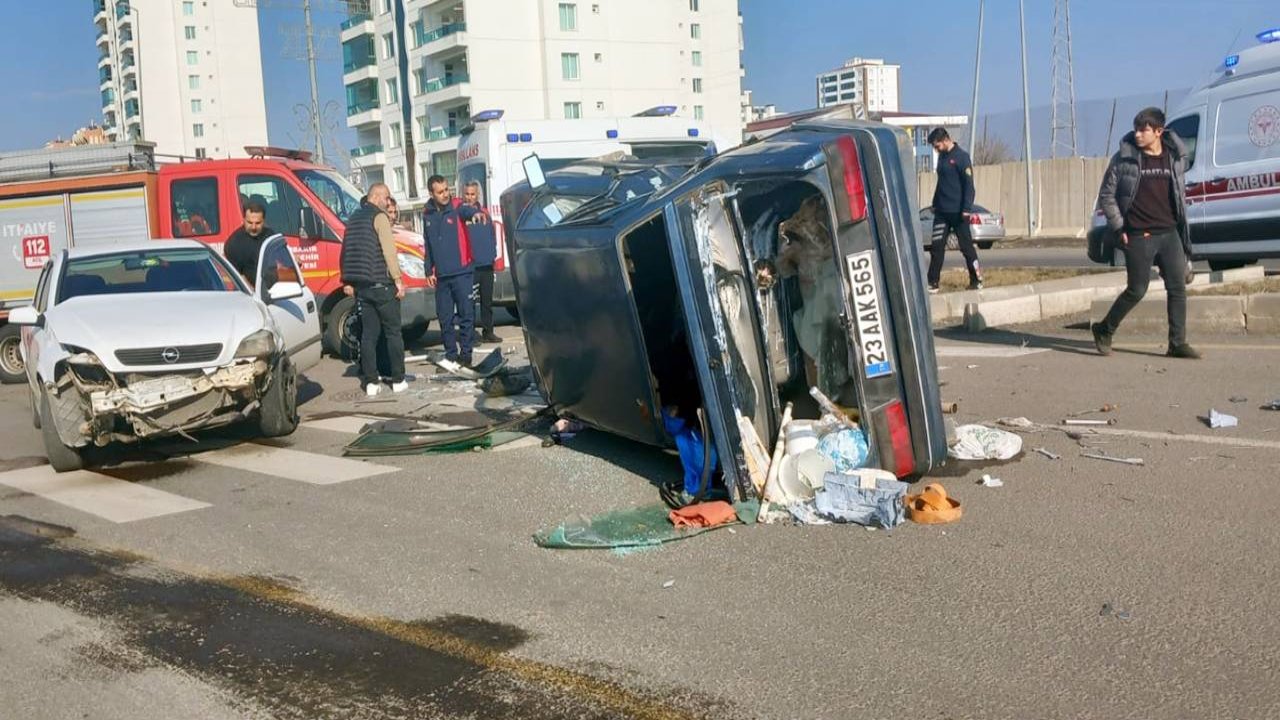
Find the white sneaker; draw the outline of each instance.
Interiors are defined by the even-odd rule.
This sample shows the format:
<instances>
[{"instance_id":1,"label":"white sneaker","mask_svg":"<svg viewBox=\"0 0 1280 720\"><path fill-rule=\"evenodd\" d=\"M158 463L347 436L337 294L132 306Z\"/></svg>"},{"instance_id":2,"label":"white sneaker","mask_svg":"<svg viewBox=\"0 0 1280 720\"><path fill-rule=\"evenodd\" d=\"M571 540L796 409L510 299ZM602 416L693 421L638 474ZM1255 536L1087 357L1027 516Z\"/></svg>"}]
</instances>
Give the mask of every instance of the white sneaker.
<instances>
[{"instance_id":1,"label":"white sneaker","mask_svg":"<svg viewBox=\"0 0 1280 720\"><path fill-rule=\"evenodd\" d=\"M409 385L407 381L402 380L402 381L392 384L391 387L393 393L399 393L403 392L407 390Z\"/></svg>"},{"instance_id":2,"label":"white sneaker","mask_svg":"<svg viewBox=\"0 0 1280 720\"><path fill-rule=\"evenodd\" d=\"M365 386L366 397L375 397L380 393L381 389L381 385L374 383L370 383Z\"/></svg>"}]
</instances>

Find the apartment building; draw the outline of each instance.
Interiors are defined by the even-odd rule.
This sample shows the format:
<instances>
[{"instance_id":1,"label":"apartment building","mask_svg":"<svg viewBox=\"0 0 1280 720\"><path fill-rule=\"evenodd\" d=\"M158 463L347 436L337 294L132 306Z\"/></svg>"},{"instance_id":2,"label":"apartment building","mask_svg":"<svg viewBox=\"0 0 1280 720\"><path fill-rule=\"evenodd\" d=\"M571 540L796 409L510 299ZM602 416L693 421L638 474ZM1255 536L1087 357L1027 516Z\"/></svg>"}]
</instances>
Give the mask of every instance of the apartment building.
<instances>
[{"instance_id":1,"label":"apartment building","mask_svg":"<svg viewBox=\"0 0 1280 720\"><path fill-rule=\"evenodd\" d=\"M741 21L737 0L520 0L371 0L368 12L353 12L341 28L349 126L357 131L356 147L351 151L351 167L367 183L383 181L412 208L424 204L426 179L432 174L455 177L457 137L473 113L501 108L507 120L629 116L658 105L676 105L677 114L705 121L717 135L735 143L741 139Z\"/></svg>"},{"instance_id":2,"label":"apartment building","mask_svg":"<svg viewBox=\"0 0 1280 720\"><path fill-rule=\"evenodd\" d=\"M846 62L842 67L818 74L816 78L818 108L852 103L863 106L866 112L898 112L900 102L900 65L888 64L882 59L868 59L856 57Z\"/></svg>"},{"instance_id":3,"label":"apartment building","mask_svg":"<svg viewBox=\"0 0 1280 720\"><path fill-rule=\"evenodd\" d=\"M99 59L98 67L103 113L103 127L111 141L144 139L156 144L156 153L192 157L243 157L245 145L266 145L268 137L259 40L257 10L224 0L92 0Z\"/></svg>"}]
</instances>

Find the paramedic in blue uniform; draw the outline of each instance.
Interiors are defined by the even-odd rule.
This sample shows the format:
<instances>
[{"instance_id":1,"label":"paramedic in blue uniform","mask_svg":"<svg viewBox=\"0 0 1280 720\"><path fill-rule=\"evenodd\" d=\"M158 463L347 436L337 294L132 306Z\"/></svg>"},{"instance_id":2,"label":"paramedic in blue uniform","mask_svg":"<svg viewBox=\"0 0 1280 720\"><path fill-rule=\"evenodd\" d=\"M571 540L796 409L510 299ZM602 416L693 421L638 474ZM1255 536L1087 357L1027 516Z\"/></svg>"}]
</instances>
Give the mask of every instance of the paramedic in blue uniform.
<instances>
[{"instance_id":1,"label":"paramedic in blue uniform","mask_svg":"<svg viewBox=\"0 0 1280 720\"><path fill-rule=\"evenodd\" d=\"M446 359L469 367L473 364L472 352L474 341L474 303L471 298L474 275L474 258L466 223L484 214L481 210L464 204L458 199L453 197L447 181L442 176L434 175L428 179L429 200L424 213L424 231L427 267L432 271L427 285L435 288L436 309L440 324Z\"/></svg>"},{"instance_id":2,"label":"paramedic in blue uniform","mask_svg":"<svg viewBox=\"0 0 1280 720\"><path fill-rule=\"evenodd\" d=\"M480 341L486 343L500 343L502 339L494 333L493 315L494 267L497 256L497 240L494 226L482 212L473 217L468 228L475 269L475 282L478 292L480 314L478 326L481 330ZM463 187L463 205L483 211L484 205L479 182L471 181Z\"/></svg>"},{"instance_id":3,"label":"paramedic in blue uniform","mask_svg":"<svg viewBox=\"0 0 1280 720\"><path fill-rule=\"evenodd\" d=\"M955 233L968 271L970 289L983 289L982 276L969 222L974 210L975 191L970 155L956 144L945 128L938 127L929 134L928 140L938 154L935 191L932 204L934 216L930 261L927 277L930 293L938 292L946 249L946 238L951 231Z\"/></svg>"}]
</instances>

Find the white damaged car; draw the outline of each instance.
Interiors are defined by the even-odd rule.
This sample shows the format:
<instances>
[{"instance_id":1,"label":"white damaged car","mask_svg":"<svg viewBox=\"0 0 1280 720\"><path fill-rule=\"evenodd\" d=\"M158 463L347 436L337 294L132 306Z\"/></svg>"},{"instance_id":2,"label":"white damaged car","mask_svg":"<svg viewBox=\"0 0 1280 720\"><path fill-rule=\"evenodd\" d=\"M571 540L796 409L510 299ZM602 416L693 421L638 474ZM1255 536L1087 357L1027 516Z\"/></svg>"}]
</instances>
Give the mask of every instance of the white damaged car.
<instances>
[{"instance_id":1,"label":"white damaged car","mask_svg":"<svg viewBox=\"0 0 1280 720\"><path fill-rule=\"evenodd\" d=\"M245 420L255 421L262 436L290 435L297 426L297 375L320 361L321 337L317 307L283 236L277 235L262 244L255 286L250 287L223 257L197 241L178 240L86 247L63 251L46 264L38 281L34 305L13 310L9 321L22 326L22 348L29 382L34 422L41 431L50 463L59 472L82 468L84 448L172 435L187 436L189 432Z\"/></svg>"}]
</instances>

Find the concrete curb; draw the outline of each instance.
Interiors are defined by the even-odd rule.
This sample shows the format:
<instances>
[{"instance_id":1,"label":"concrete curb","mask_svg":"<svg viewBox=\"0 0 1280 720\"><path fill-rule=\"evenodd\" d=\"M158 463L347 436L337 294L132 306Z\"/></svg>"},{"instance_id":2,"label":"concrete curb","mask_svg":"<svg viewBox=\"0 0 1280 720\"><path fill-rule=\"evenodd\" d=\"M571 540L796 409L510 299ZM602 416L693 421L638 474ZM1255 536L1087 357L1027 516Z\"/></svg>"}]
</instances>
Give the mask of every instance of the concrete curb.
<instances>
[{"instance_id":1,"label":"concrete curb","mask_svg":"<svg viewBox=\"0 0 1280 720\"><path fill-rule=\"evenodd\" d=\"M1088 311L1097 319L1097 308L1104 304L1103 315L1128 283L1124 271L1081 276L1026 285L1008 286L978 291L967 291L930 296L930 315L935 324L959 319L967 331L976 332L993 327L1034 322ZM1236 316L1243 319L1246 315L1243 299L1238 312L1232 303L1195 303L1205 307L1205 316L1196 316L1189 301L1188 318L1189 328L1205 332L1233 332L1246 328L1244 321L1236 323ZM1210 273L1198 273L1189 287L1198 288L1215 284L1261 280L1266 276L1261 265ZM1163 281L1158 277L1152 280L1146 297L1139 305L1149 302L1158 302L1161 308L1165 307ZM1280 306L1262 301L1258 308L1260 329L1266 316L1280 329ZM1193 318L1198 325L1192 328Z\"/></svg>"},{"instance_id":2,"label":"concrete curb","mask_svg":"<svg viewBox=\"0 0 1280 720\"><path fill-rule=\"evenodd\" d=\"M1280 294L1259 294L1248 296L1194 296L1187 299L1187 328L1189 333L1217 333L1280 334ZM1167 332L1167 294L1160 292L1146 296L1124 320L1123 327L1147 334L1162 334ZM1090 310L1090 319L1095 322L1101 320L1111 308L1111 301L1095 301Z\"/></svg>"}]
</instances>

